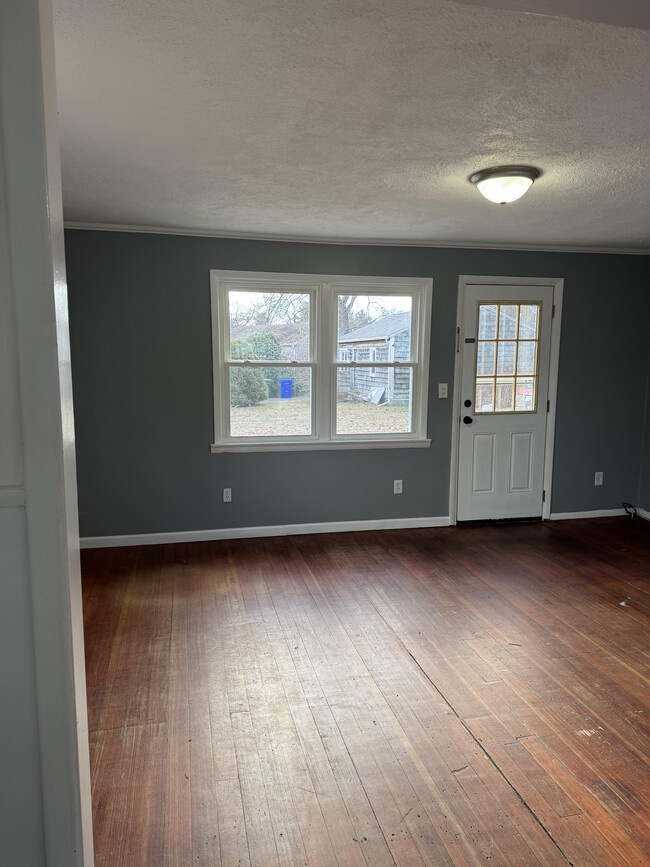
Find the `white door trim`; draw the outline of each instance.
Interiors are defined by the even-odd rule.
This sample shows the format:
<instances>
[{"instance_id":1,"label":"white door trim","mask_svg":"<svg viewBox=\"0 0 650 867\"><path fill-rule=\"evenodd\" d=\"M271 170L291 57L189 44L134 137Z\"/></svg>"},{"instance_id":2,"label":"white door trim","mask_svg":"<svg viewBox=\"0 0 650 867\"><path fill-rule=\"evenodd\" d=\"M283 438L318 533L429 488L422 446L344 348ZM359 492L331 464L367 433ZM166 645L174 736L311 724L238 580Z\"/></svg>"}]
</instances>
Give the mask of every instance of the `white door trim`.
<instances>
[{"instance_id":1,"label":"white door trim","mask_svg":"<svg viewBox=\"0 0 650 867\"><path fill-rule=\"evenodd\" d=\"M3 126L0 147L0 256L0 295L12 334L7 352L3 346L1 365L11 370L11 385L1 376L2 407L13 435L9 438L9 471L4 454L1 468L3 540L11 539L0 551L0 571L8 592L2 613L11 627L1 639L6 668L18 671L21 693L2 695L8 713L3 715L3 747L12 754L9 768L19 768L20 782L3 802L0 829L3 863L76 867L93 867L91 780L88 737L72 394L54 55L54 32L50 0L4 0L0 5L0 110ZM20 631L20 649L13 654L9 639Z\"/></svg>"},{"instance_id":2,"label":"white door trim","mask_svg":"<svg viewBox=\"0 0 650 867\"><path fill-rule=\"evenodd\" d=\"M546 431L544 465L544 484L545 498L541 517L545 520L549 519L551 512L551 493L554 447L561 322L564 278L478 276L462 274L459 279L455 343L455 355L453 401L449 510L449 523L454 526L457 522L458 470L461 404L463 325L467 285L481 284L486 285L553 286L554 315L552 320L549 371L548 396L550 407L546 419Z\"/></svg>"}]
</instances>

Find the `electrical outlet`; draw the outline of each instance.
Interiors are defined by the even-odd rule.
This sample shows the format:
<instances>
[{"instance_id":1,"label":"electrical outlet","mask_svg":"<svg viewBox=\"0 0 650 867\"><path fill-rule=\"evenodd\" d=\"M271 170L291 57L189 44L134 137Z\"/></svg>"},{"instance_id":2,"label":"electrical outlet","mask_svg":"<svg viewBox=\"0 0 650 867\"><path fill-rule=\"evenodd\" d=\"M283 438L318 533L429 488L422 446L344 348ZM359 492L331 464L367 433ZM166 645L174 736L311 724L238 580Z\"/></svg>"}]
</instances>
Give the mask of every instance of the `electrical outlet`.
<instances>
[{"instance_id":1,"label":"electrical outlet","mask_svg":"<svg viewBox=\"0 0 650 867\"><path fill-rule=\"evenodd\" d=\"M394 480L394 494L402 494L402 480Z\"/></svg>"},{"instance_id":2,"label":"electrical outlet","mask_svg":"<svg viewBox=\"0 0 650 867\"><path fill-rule=\"evenodd\" d=\"M223 501L224 503L228 503L232 502L232 489L230 488L224 488L223 491Z\"/></svg>"},{"instance_id":3,"label":"electrical outlet","mask_svg":"<svg viewBox=\"0 0 650 867\"><path fill-rule=\"evenodd\" d=\"M438 383L438 398L444 399L448 398L448 383Z\"/></svg>"},{"instance_id":4,"label":"electrical outlet","mask_svg":"<svg viewBox=\"0 0 650 867\"><path fill-rule=\"evenodd\" d=\"M603 473L604 472L600 471L599 472L595 472L594 483L595 486L602 486L603 484Z\"/></svg>"}]
</instances>

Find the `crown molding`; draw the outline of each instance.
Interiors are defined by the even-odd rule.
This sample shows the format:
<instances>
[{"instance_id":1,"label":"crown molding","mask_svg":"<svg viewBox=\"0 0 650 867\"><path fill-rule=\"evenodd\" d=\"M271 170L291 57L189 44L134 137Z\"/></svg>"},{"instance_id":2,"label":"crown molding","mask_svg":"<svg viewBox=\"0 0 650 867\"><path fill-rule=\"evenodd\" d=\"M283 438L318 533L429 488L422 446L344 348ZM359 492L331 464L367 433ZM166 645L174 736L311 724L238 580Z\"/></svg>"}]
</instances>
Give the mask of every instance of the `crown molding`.
<instances>
[{"instance_id":1,"label":"crown molding","mask_svg":"<svg viewBox=\"0 0 650 867\"><path fill-rule=\"evenodd\" d=\"M574 245L513 244L441 242L414 240L329 238L305 236L273 235L179 228L107 223L90 223L71 221L65 221L65 228L75 230L154 234L252 241L355 246L408 247L452 249L505 250L511 251L632 255L650 255L650 248L598 247Z\"/></svg>"}]
</instances>

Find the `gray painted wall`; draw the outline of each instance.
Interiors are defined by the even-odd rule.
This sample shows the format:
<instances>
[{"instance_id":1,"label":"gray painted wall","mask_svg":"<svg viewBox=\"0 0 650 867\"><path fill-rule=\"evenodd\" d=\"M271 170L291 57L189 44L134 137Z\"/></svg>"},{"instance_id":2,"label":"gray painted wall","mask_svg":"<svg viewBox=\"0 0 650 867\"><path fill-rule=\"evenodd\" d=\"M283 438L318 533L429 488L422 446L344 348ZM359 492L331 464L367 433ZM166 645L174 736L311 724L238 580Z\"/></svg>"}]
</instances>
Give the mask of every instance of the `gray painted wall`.
<instances>
[{"instance_id":1,"label":"gray painted wall","mask_svg":"<svg viewBox=\"0 0 650 867\"><path fill-rule=\"evenodd\" d=\"M131 534L278 524L448 515L452 399L437 399L437 383L453 381L457 287L459 274L565 277L565 284L552 510L556 512L614 508L638 498L648 365L647 326L650 303L647 290L650 259L639 256L304 244L68 230L66 244L70 304L81 529L84 536ZM428 276L434 281L429 419L430 449L211 455L212 411L209 274L211 268L386 276ZM605 485L595 489L592 478L596 469L605 472ZM221 504L221 488L233 488L233 504ZM392 495L392 479L404 480L404 495Z\"/></svg>"}]
</instances>

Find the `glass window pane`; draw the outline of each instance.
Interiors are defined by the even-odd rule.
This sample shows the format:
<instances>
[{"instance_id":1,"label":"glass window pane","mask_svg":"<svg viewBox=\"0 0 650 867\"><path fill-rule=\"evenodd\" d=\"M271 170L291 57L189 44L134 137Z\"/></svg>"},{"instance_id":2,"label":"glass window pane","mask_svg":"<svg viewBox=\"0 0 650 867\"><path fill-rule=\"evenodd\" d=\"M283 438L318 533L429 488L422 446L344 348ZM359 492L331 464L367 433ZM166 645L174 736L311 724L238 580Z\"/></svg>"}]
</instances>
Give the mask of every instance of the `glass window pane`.
<instances>
[{"instance_id":1,"label":"glass window pane","mask_svg":"<svg viewBox=\"0 0 650 867\"><path fill-rule=\"evenodd\" d=\"M530 374L532 375L536 373L536 365L537 341L521 341L518 346L517 363L517 374Z\"/></svg>"},{"instance_id":2,"label":"glass window pane","mask_svg":"<svg viewBox=\"0 0 650 867\"><path fill-rule=\"evenodd\" d=\"M505 305L500 305L499 312L499 339L513 339L517 337L517 305Z\"/></svg>"},{"instance_id":3,"label":"glass window pane","mask_svg":"<svg viewBox=\"0 0 650 867\"><path fill-rule=\"evenodd\" d=\"M411 361L412 296L402 295L389 296L373 295L347 295L339 294L337 298L338 310L338 333L337 356L338 360L345 360L345 353L357 355L354 360L362 361L367 359L371 347L377 347L383 343L385 349L386 361Z\"/></svg>"},{"instance_id":4,"label":"glass window pane","mask_svg":"<svg viewBox=\"0 0 650 867\"><path fill-rule=\"evenodd\" d=\"M520 305L519 324L519 339L536 339L538 335L539 305Z\"/></svg>"},{"instance_id":5,"label":"glass window pane","mask_svg":"<svg viewBox=\"0 0 650 867\"><path fill-rule=\"evenodd\" d=\"M230 290L228 296L231 358L255 358L268 361L282 360L293 361L306 361L310 359L309 334L310 312L310 296L304 293L278 292L251 292Z\"/></svg>"},{"instance_id":6,"label":"glass window pane","mask_svg":"<svg viewBox=\"0 0 650 867\"><path fill-rule=\"evenodd\" d=\"M539 348L540 304L485 304L479 305L479 317L476 378L476 412L531 412L536 410L537 369ZM499 339L493 343L482 337L494 332L497 319ZM496 359L492 358L494 353L490 346L496 347ZM483 379L494 375L494 380Z\"/></svg>"},{"instance_id":7,"label":"glass window pane","mask_svg":"<svg viewBox=\"0 0 650 867\"><path fill-rule=\"evenodd\" d=\"M526 377L524 378L518 377L516 383L515 411L523 412L521 411L530 412L535 411L536 405L535 395L536 377Z\"/></svg>"},{"instance_id":8,"label":"glass window pane","mask_svg":"<svg viewBox=\"0 0 650 867\"><path fill-rule=\"evenodd\" d=\"M255 367L230 367L230 428L232 437L298 436L311 434L311 369L302 367L283 368L255 366Z\"/></svg>"},{"instance_id":9,"label":"glass window pane","mask_svg":"<svg viewBox=\"0 0 650 867\"><path fill-rule=\"evenodd\" d=\"M496 339L496 334L497 310L497 305L493 304L479 304L479 320L478 335L479 339Z\"/></svg>"},{"instance_id":10,"label":"glass window pane","mask_svg":"<svg viewBox=\"0 0 650 867\"><path fill-rule=\"evenodd\" d=\"M508 411L513 411L514 407L514 379L498 379L496 385L496 406L495 408L497 412Z\"/></svg>"},{"instance_id":11,"label":"glass window pane","mask_svg":"<svg viewBox=\"0 0 650 867\"><path fill-rule=\"evenodd\" d=\"M377 366L371 374L371 368L337 368L336 433L340 435L361 434L406 433L411 432L411 411L413 391L412 368L399 369Z\"/></svg>"},{"instance_id":12,"label":"glass window pane","mask_svg":"<svg viewBox=\"0 0 650 867\"><path fill-rule=\"evenodd\" d=\"M477 380L475 404L475 413L494 412L494 380L485 381Z\"/></svg>"},{"instance_id":13,"label":"glass window pane","mask_svg":"<svg viewBox=\"0 0 650 867\"><path fill-rule=\"evenodd\" d=\"M477 345L477 353L476 376L489 376L494 375L495 355L496 344L491 341L479 341Z\"/></svg>"},{"instance_id":14,"label":"glass window pane","mask_svg":"<svg viewBox=\"0 0 650 867\"><path fill-rule=\"evenodd\" d=\"M504 341L498 343L497 370L497 374L515 374L515 369L516 341Z\"/></svg>"}]
</instances>

